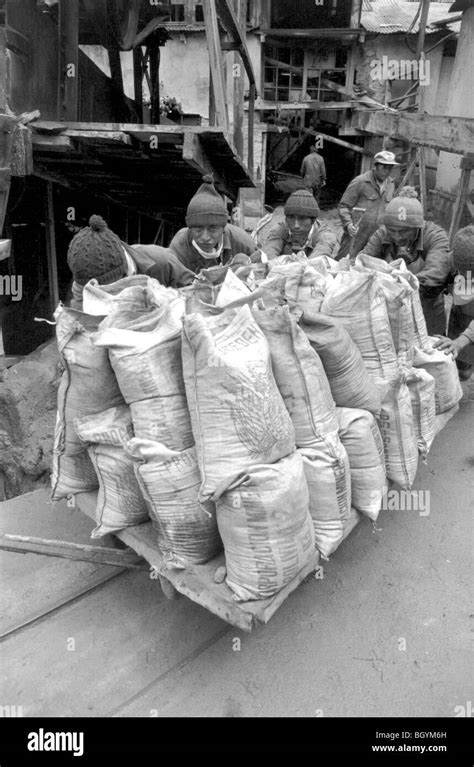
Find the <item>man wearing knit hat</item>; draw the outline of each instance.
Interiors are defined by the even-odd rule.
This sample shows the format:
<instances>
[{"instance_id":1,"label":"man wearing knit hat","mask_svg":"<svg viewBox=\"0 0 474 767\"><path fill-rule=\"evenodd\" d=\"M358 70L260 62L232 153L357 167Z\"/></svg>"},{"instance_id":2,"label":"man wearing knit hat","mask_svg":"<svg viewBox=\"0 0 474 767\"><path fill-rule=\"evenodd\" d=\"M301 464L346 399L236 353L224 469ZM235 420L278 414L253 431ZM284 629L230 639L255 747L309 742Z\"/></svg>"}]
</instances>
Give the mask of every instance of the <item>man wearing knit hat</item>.
<instances>
[{"instance_id":1,"label":"man wearing knit hat","mask_svg":"<svg viewBox=\"0 0 474 767\"><path fill-rule=\"evenodd\" d=\"M240 253L249 256L253 255L257 260L257 248L253 239L242 228L227 223L227 211L223 198L216 190L210 176L204 176L202 184L190 201L187 208L186 221L187 227L179 230L170 243L169 250L179 261L182 265L195 274L204 268L227 263L236 255Z\"/></svg>"},{"instance_id":2,"label":"man wearing knit hat","mask_svg":"<svg viewBox=\"0 0 474 767\"><path fill-rule=\"evenodd\" d=\"M446 232L433 222L424 220L422 206L416 198L399 196L387 204L383 218L383 225L376 230L362 250L365 254L383 259L389 262L403 257L409 271L418 277L420 297L429 335L444 334L446 322L444 306L443 289L447 286L451 269L451 258L448 238Z\"/></svg>"},{"instance_id":3,"label":"man wearing knit hat","mask_svg":"<svg viewBox=\"0 0 474 767\"><path fill-rule=\"evenodd\" d=\"M360 252L371 235L380 224L386 204L394 197L394 182L390 175L394 167L398 165L392 152L384 150L374 156L372 169L354 178L347 187L338 205L338 211L344 230L339 250L337 254L337 261L348 255L353 256Z\"/></svg>"},{"instance_id":4,"label":"man wearing knit hat","mask_svg":"<svg viewBox=\"0 0 474 767\"><path fill-rule=\"evenodd\" d=\"M302 251L309 257L314 257L323 255L332 257L337 240L336 235L324 224L318 218L320 211L318 205L311 192L305 188L292 193L287 200L284 207L285 219L272 227L262 245L263 250L269 259Z\"/></svg>"},{"instance_id":5,"label":"man wearing knit hat","mask_svg":"<svg viewBox=\"0 0 474 767\"><path fill-rule=\"evenodd\" d=\"M193 283L194 274L188 270L165 248L154 245L129 245L121 241L117 235L109 229L104 219L97 215L92 215L89 220L89 226L82 229L74 236L69 245L67 259L73 275L73 299L71 306L78 309L82 309L82 291L85 284L92 278L97 279L99 284L109 284L127 276L139 273L148 275L155 278L165 286L179 287Z\"/></svg>"},{"instance_id":6,"label":"man wearing knit hat","mask_svg":"<svg viewBox=\"0 0 474 767\"><path fill-rule=\"evenodd\" d=\"M454 356L461 380L467 380L471 377L474 361L474 225L469 225L458 231L454 238L452 248L452 260L455 273L453 288L453 302L449 319L448 332L449 338L440 337L435 346Z\"/></svg>"}]
</instances>

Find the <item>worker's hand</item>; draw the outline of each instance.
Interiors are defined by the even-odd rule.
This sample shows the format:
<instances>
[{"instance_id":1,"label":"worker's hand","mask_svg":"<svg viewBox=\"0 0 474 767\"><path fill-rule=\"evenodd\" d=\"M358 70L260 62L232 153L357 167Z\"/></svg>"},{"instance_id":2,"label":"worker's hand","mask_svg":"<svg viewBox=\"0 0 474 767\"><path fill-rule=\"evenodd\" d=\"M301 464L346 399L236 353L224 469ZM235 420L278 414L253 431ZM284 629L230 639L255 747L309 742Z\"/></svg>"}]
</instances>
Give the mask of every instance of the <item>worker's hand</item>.
<instances>
[{"instance_id":1,"label":"worker's hand","mask_svg":"<svg viewBox=\"0 0 474 767\"><path fill-rule=\"evenodd\" d=\"M468 345L468 338L460 336L458 339L452 340L443 336L437 335L436 338L437 340L433 343L433 347L438 349L443 352L447 355L452 353L453 359L456 359L459 353L464 347Z\"/></svg>"},{"instance_id":2,"label":"worker's hand","mask_svg":"<svg viewBox=\"0 0 474 767\"><path fill-rule=\"evenodd\" d=\"M321 180L321 183L320 184L321 188L326 186L326 180Z\"/></svg>"},{"instance_id":3,"label":"worker's hand","mask_svg":"<svg viewBox=\"0 0 474 767\"><path fill-rule=\"evenodd\" d=\"M359 228L352 223L349 223L346 230L350 237L354 237L357 233L358 229Z\"/></svg>"}]
</instances>

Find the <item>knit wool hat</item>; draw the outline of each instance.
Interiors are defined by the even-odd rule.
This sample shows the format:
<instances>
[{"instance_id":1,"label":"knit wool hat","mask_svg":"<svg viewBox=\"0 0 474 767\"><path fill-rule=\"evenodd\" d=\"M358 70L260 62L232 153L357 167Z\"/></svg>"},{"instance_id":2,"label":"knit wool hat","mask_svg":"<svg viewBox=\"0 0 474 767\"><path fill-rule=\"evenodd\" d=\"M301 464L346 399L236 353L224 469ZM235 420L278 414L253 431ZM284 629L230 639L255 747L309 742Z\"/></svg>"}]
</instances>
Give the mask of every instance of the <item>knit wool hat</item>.
<instances>
[{"instance_id":1,"label":"knit wool hat","mask_svg":"<svg viewBox=\"0 0 474 767\"><path fill-rule=\"evenodd\" d=\"M190 201L187 208L186 223L188 227L199 226L221 225L224 226L227 222L227 210L224 200L214 187L212 176L204 175L202 184Z\"/></svg>"},{"instance_id":2,"label":"knit wool hat","mask_svg":"<svg viewBox=\"0 0 474 767\"><path fill-rule=\"evenodd\" d=\"M95 278L99 284L107 284L117 281L126 275L126 260L121 242L117 235L109 229L104 219L98 215L92 215L89 220L89 226L82 229L72 238L68 249L67 260L75 281L80 285L85 285L90 279Z\"/></svg>"},{"instance_id":3,"label":"knit wool hat","mask_svg":"<svg viewBox=\"0 0 474 767\"><path fill-rule=\"evenodd\" d=\"M315 218L319 215L320 211L319 207L312 193L306 189L302 189L294 192L290 195L285 204L284 209L285 216L294 216Z\"/></svg>"},{"instance_id":4,"label":"knit wool hat","mask_svg":"<svg viewBox=\"0 0 474 767\"><path fill-rule=\"evenodd\" d=\"M469 225L457 231L452 246L452 255L454 268L461 272L474 271L474 225Z\"/></svg>"},{"instance_id":5,"label":"knit wool hat","mask_svg":"<svg viewBox=\"0 0 474 767\"><path fill-rule=\"evenodd\" d=\"M385 226L393 228L420 228L424 226L423 210L421 204L417 199L401 196L392 199L386 206L383 218L383 222Z\"/></svg>"}]
</instances>

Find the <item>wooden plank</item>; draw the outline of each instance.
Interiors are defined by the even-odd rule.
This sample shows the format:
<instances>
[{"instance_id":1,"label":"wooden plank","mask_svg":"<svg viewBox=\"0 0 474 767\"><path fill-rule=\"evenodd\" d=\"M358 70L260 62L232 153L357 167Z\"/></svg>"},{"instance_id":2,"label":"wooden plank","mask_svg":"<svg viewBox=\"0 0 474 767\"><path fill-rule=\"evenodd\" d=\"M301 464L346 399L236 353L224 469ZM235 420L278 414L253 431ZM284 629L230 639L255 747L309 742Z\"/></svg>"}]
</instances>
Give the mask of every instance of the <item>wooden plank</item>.
<instances>
[{"instance_id":1,"label":"wooden plank","mask_svg":"<svg viewBox=\"0 0 474 767\"><path fill-rule=\"evenodd\" d=\"M247 0L234 0L237 8L237 14L228 0L216 0L217 11L227 31L231 36L232 40L238 44L240 55L250 84L256 85L256 80L250 55L247 46L245 34L241 31L246 29Z\"/></svg>"},{"instance_id":2,"label":"wooden plank","mask_svg":"<svg viewBox=\"0 0 474 767\"><path fill-rule=\"evenodd\" d=\"M449 240L451 248L455 236L459 228L461 219L469 192L471 172L470 167L464 167L461 171L456 198L453 209L451 222L449 232Z\"/></svg>"},{"instance_id":3,"label":"wooden plank","mask_svg":"<svg viewBox=\"0 0 474 767\"><path fill-rule=\"evenodd\" d=\"M240 603L236 602L230 589L225 583L216 583L214 577L217 569L225 566L225 558L223 553L204 565L192 565L184 570L170 570L165 567L162 555L154 541L154 535L151 523L146 523L119 531L116 536L146 559L158 575L170 581L176 590L209 610L227 622L245 631L250 631L257 621L266 622L284 600L318 564L319 556L317 552L305 568L280 592L271 598ZM88 493L81 493L75 496L77 506L92 519L95 513L96 491Z\"/></svg>"},{"instance_id":4,"label":"wooden plank","mask_svg":"<svg viewBox=\"0 0 474 767\"><path fill-rule=\"evenodd\" d=\"M62 120L77 120L78 98L79 62L78 32L79 26L79 5L77 0L61 0L58 6L59 22L58 59L58 117Z\"/></svg>"},{"instance_id":5,"label":"wooden plank","mask_svg":"<svg viewBox=\"0 0 474 767\"><path fill-rule=\"evenodd\" d=\"M207 44L208 48L210 68L215 104L216 117L218 126L222 127L225 131L229 131L229 123L227 109L222 57L216 6L216 0L208 0L208 2L202 4L205 23Z\"/></svg>"},{"instance_id":6,"label":"wooden plank","mask_svg":"<svg viewBox=\"0 0 474 767\"><path fill-rule=\"evenodd\" d=\"M430 147L448 152L457 154L474 153L474 118L469 118L403 113L395 114L378 111L373 112L363 111L357 111L352 118L352 126L371 133L382 135L389 135L394 138L400 138L418 146Z\"/></svg>"},{"instance_id":7,"label":"wooden plank","mask_svg":"<svg viewBox=\"0 0 474 767\"><path fill-rule=\"evenodd\" d=\"M31 553L112 566L117 567L149 570L149 568L141 557L138 557L134 551L127 549L121 549L75 543L70 541L55 540L31 536L18 535L6 533L0 535L0 549L20 553Z\"/></svg>"},{"instance_id":8,"label":"wooden plank","mask_svg":"<svg viewBox=\"0 0 474 767\"><path fill-rule=\"evenodd\" d=\"M83 131L71 129L67 129L67 136L91 144L108 144L112 145L116 144L121 145L132 145L132 140L130 135L124 132L118 131Z\"/></svg>"},{"instance_id":9,"label":"wooden plank","mask_svg":"<svg viewBox=\"0 0 474 767\"><path fill-rule=\"evenodd\" d=\"M32 138L33 149L45 149L52 152L73 153L78 154L77 150L74 145L72 140L68 136L64 135L43 134L33 133Z\"/></svg>"},{"instance_id":10,"label":"wooden plank","mask_svg":"<svg viewBox=\"0 0 474 767\"><path fill-rule=\"evenodd\" d=\"M48 269L48 277L51 317L52 319L59 302L59 292L58 275L56 245L55 223L53 192L52 182L46 182L46 245Z\"/></svg>"},{"instance_id":11,"label":"wooden plank","mask_svg":"<svg viewBox=\"0 0 474 767\"><path fill-rule=\"evenodd\" d=\"M427 196L426 175L426 171L425 150L423 146L418 149L418 164L419 170L420 192L420 200L422 207L425 218L427 213Z\"/></svg>"},{"instance_id":12,"label":"wooden plank","mask_svg":"<svg viewBox=\"0 0 474 767\"><path fill-rule=\"evenodd\" d=\"M186 134L184 137L182 153L182 159L201 175L213 173L214 169L212 164L203 149L199 136L195 134Z\"/></svg>"}]
</instances>

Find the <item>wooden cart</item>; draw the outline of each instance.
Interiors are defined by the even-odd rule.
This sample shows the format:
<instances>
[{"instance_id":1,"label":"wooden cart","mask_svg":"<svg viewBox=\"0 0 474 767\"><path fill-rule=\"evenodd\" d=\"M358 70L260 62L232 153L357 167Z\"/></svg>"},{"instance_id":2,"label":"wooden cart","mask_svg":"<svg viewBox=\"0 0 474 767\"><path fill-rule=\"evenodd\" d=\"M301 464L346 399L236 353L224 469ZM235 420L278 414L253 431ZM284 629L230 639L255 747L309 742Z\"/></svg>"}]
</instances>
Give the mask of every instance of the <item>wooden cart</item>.
<instances>
[{"instance_id":1,"label":"wooden cart","mask_svg":"<svg viewBox=\"0 0 474 767\"><path fill-rule=\"evenodd\" d=\"M114 548L107 546L107 541L101 541L102 545L85 546L63 541L54 541L11 534L0 536L0 549L22 552L31 552L96 562L113 566L139 568L147 572L148 577L156 579L167 598L175 599L182 595L201 605L228 623L248 632L260 623L266 623L290 594L312 573L318 574L321 559L316 551L311 560L284 588L271 598L242 602L237 601L225 582L217 582L216 573L225 567L225 558L223 553L205 564L189 566L185 569L168 569L163 562L163 557L157 545L151 521L119 531L112 536L107 536L108 540L119 539L127 548ZM97 491L74 495L70 503L94 521L97 498ZM459 409L458 405L436 418L435 434L437 434ZM361 519L361 515L353 509L353 514L345 532L344 538L348 537Z\"/></svg>"}]
</instances>

